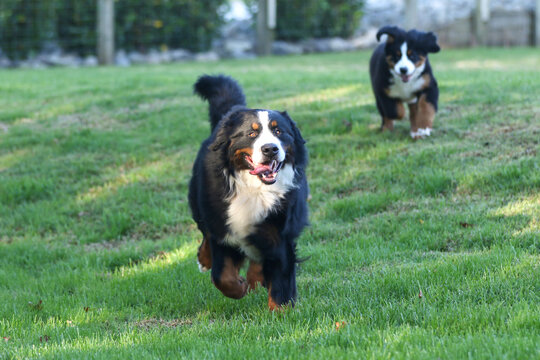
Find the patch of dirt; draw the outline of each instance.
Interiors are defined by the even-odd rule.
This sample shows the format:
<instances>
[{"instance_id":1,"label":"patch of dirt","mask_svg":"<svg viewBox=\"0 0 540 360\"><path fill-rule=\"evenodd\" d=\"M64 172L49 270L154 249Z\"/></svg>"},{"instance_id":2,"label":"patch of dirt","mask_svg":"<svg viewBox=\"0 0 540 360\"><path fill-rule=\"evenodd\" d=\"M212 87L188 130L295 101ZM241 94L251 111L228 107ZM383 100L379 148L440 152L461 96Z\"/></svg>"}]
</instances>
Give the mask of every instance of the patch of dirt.
<instances>
[{"instance_id":1,"label":"patch of dirt","mask_svg":"<svg viewBox=\"0 0 540 360\"><path fill-rule=\"evenodd\" d=\"M139 321L137 321L133 324L138 328L147 331L158 328L174 328L192 325L192 320L188 319L175 319L169 320L150 318L151 319L146 319Z\"/></svg>"},{"instance_id":2,"label":"patch of dirt","mask_svg":"<svg viewBox=\"0 0 540 360\"><path fill-rule=\"evenodd\" d=\"M106 115L102 112L95 112L91 112L82 114L73 114L61 115L57 117L56 121L53 122L52 127L61 129L74 127L79 128L87 128L103 130L109 130L120 127L125 127L126 125L121 123L116 119Z\"/></svg>"},{"instance_id":3,"label":"patch of dirt","mask_svg":"<svg viewBox=\"0 0 540 360\"><path fill-rule=\"evenodd\" d=\"M104 241L95 243L85 244L84 243L84 248L85 252L97 252L103 250L115 250L127 244L129 242L126 240L113 240L111 241Z\"/></svg>"}]
</instances>

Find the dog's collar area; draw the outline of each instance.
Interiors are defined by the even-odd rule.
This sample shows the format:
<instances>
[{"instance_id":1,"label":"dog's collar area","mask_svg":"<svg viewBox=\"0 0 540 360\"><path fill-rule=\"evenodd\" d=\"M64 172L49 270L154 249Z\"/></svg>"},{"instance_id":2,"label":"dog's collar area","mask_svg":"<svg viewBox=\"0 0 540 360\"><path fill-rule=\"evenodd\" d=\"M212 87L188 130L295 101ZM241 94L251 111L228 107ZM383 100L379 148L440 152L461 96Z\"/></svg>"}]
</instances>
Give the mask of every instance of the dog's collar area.
<instances>
[{"instance_id":1,"label":"dog's collar area","mask_svg":"<svg viewBox=\"0 0 540 360\"><path fill-rule=\"evenodd\" d=\"M277 175L283 165L283 162L278 162L277 160L273 160L268 163L255 164L250 156L246 154L245 159L251 169L249 172L252 175L258 176L261 181L265 184L270 185L277 181Z\"/></svg>"}]
</instances>

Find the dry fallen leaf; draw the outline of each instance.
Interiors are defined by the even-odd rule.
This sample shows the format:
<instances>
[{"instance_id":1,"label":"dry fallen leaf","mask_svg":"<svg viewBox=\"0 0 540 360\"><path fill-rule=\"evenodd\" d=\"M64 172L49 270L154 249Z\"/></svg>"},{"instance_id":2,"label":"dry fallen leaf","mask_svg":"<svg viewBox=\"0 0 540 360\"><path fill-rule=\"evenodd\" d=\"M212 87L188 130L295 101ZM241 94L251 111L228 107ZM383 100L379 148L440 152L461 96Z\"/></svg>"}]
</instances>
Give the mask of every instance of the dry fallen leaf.
<instances>
[{"instance_id":1,"label":"dry fallen leaf","mask_svg":"<svg viewBox=\"0 0 540 360\"><path fill-rule=\"evenodd\" d=\"M344 321L341 321L341 323L336 321L335 326L336 331L341 329L345 327L348 324Z\"/></svg>"}]
</instances>

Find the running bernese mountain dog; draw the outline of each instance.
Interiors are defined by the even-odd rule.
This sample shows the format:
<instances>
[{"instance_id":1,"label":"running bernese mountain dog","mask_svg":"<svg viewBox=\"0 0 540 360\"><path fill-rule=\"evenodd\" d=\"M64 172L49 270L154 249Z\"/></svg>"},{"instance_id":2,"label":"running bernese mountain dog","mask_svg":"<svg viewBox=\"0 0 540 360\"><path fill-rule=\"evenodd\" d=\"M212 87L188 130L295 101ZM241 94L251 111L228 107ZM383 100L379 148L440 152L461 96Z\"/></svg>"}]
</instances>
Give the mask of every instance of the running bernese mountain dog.
<instances>
[{"instance_id":1,"label":"running bernese mountain dog","mask_svg":"<svg viewBox=\"0 0 540 360\"><path fill-rule=\"evenodd\" d=\"M393 120L402 119L405 115L404 102L408 103L411 128L410 133L413 139L423 138L431 134L438 102L439 90L428 59L428 53L437 53L440 49L435 35L431 32L422 32L415 30L406 31L395 26L385 26L380 29L376 36L378 41L383 34L387 34L386 42L377 46L370 60L370 76L378 110L382 117L382 130L393 130Z\"/></svg>"},{"instance_id":2,"label":"running bernese mountain dog","mask_svg":"<svg viewBox=\"0 0 540 360\"><path fill-rule=\"evenodd\" d=\"M286 112L272 110L247 108L243 91L236 81L229 77L203 75L194 85L194 92L209 103L211 134L202 144L194 164L189 191L189 202L193 217L203 235L203 239L198 251L198 263L201 271L211 270L212 283L227 297L239 299L260 283L268 289L268 307L273 310L288 304L294 305L296 297L296 274L297 260L295 240L308 222L307 196L308 188L305 171L308 159L304 140L295 123ZM245 280L238 273L247 257L249 264Z\"/></svg>"}]
</instances>

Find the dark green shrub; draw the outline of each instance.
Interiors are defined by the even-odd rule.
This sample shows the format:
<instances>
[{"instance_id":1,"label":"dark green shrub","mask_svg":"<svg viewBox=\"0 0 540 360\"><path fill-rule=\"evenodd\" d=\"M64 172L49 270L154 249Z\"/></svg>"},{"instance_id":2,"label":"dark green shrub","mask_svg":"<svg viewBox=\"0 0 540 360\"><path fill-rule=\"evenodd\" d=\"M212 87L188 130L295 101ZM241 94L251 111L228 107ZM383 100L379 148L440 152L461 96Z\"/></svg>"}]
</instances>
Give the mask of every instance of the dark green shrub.
<instances>
[{"instance_id":1,"label":"dark green shrub","mask_svg":"<svg viewBox=\"0 0 540 360\"><path fill-rule=\"evenodd\" d=\"M227 4L227 0L116 0L115 5L115 33L116 47L128 50L146 50L159 47L183 48L195 51L200 51L208 49L223 20L223 6ZM64 50L84 55L96 52L96 0L0 0L0 48L11 58L16 60L25 58L42 50L45 43L56 43Z\"/></svg>"},{"instance_id":2,"label":"dark green shrub","mask_svg":"<svg viewBox=\"0 0 540 360\"><path fill-rule=\"evenodd\" d=\"M346 38L351 36L358 25L364 0L277 0L277 19L276 38L283 40L294 41L309 38L341 37Z\"/></svg>"},{"instance_id":3,"label":"dark green shrub","mask_svg":"<svg viewBox=\"0 0 540 360\"><path fill-rule=\"evenodd\" d=\"M224 0L155 0L151 1L145 0L124 0L116 2L116 37L117 47L129 50L145 50L159 46L165 46L173 48L183 48L195 51L203 51L209 48L212 40L222 23L222 13L218 10L228 1Z\"/></svg>"}]
</instances>

